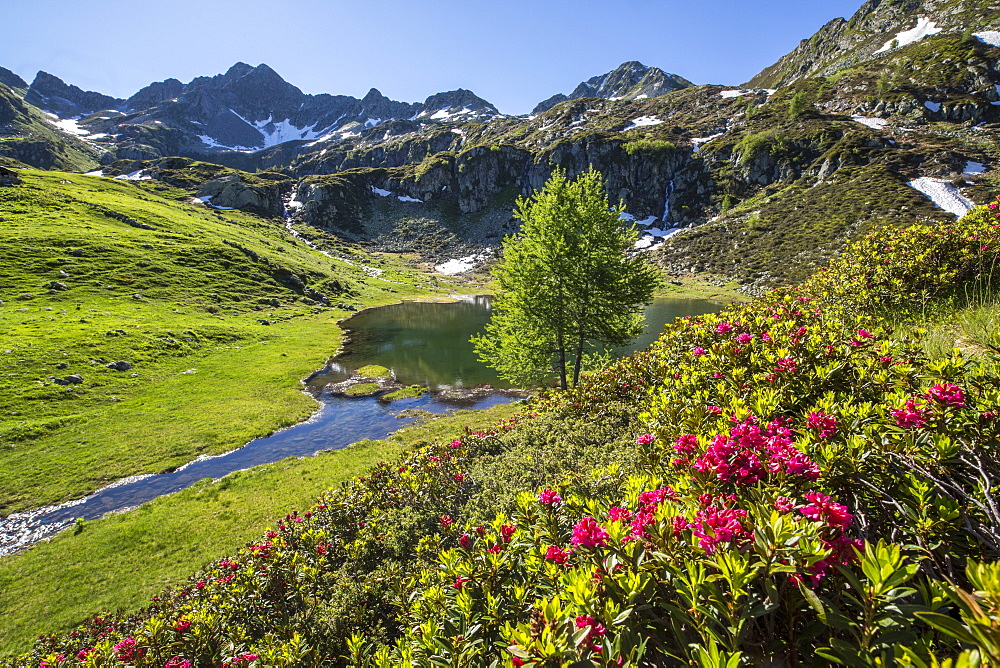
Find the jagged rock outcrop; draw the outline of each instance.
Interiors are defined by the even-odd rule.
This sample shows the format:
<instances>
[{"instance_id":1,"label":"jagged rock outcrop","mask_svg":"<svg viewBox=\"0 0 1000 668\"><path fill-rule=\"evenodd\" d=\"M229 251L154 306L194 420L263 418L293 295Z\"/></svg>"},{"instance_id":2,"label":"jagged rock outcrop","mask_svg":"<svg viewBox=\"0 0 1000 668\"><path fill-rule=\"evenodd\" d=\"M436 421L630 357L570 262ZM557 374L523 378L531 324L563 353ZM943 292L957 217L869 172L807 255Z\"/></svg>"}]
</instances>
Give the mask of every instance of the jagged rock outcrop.
<instances>
[{"instance_id":1,"label":"jagged rock outcrop","mask_svg":"<svg viewBox=\"0 0 1000 668\"><path fill-rule=\"evenodd\" d=\"M608 73L593 77L581 83L568 95L559 93L536 105L531 113L539 114L564 101L581 98L628 99L642 99L655 97L693 85L691 82L675 74L669 74L656 67L648 67L636 61L629 61Z\"/></svg>"},{"instance_id":2,"label":"jagged rock outcrop","mask_svg":"<svg viewBox=\"0 0 1000 668\"><path fill-rule=\"evenodd\" d=\"M288 190L287 182L282 184L277 183L262 185L247 184L239 174L232 174L206 183L198 189L197 197L208 201L209 206L244 210L268 216L280 216L283 211L282 195Z\"/></svg>"},{"instance_id":3,"label":"jagged rock outcrop","mask_svg":"<svg viewBox=\"0 0 1000 668\"><path fill-rule=\"evenodd\" d=\"M61 118L68 118L91 113L104 109L114 109L123 104L122 100L91 91L84 91L76 86L67 84L58 77L40 70L26 92L25 100L39 108L57 115Z\"/></svg>"}]
</instances>

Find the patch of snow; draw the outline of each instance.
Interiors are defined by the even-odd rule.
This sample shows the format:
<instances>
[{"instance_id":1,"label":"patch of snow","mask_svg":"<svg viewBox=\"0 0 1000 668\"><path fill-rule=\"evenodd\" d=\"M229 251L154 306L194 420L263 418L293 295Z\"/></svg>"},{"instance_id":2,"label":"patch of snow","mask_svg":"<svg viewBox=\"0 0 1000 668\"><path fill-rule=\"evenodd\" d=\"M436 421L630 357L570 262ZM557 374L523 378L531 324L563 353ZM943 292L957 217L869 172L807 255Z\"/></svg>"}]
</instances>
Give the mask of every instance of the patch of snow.
<instances>
[{"instance_id":1,"label":"patch of snow","mask_svg":"<svg viewBox=\"0 0 1000 668\"><path fill-rule=\"evenodd\" d=\"M639 250L646 250L652 248L656 242L655 238L649 235L644 235L634 243L634 249Z\"/></svg>"},{"instance_id":2,"label":"patch of snow","mask_svg":"<svg viewBox=\"0 0 1000 668\"><path fill-rule=\"evenodd\" d=\"M916 42L928 36L941 32L943 29L936 26L935 22L925 16L918 18L917 25L913 29L897 33L896 36L888 41L879 49L874 53L879 53L887 51L894 48L900 48Z\"/></svg>"},{"instance_id":3,"label":"patch of snow","mask_svg":"<svg viewBox=\"0 0 1000 668\"><path fill-rule=\"evenodd\" d=\"M963 175L972 175L981 174L985 172L985 167L983 163L972 161L968 161L963 171Z\"/></svg>"},{"instance_id":4,"label":"patch of snow","mask_svg":"<svg viewBox=\"0 0 1000 668\"><path fill-rule=\"evenodd\" d=\"M646 99L648 98L648 94L646 94L644 93L634 98L635 100Z\"/></svg>"},{"instance_id":5,"label":"patch of snow","mask_svg":"<svg viewBox=\"0 0 1000 668\"><path fill-rule=\"evenodd\" d=\"M627 212L622 212L619 217L619 220L624 221L631 222L635 222L635 216Z\"/></svg>"},{"instance_id":6,"label":"patch of snow","mask_svg":"<svg viewBox=\"0 0 1000 668\"><path fill-rule=\"evenodd\" d=\"M701 146L711 141L724 135L726 133L719 133L706 137L692 138L693 149L695 153L701 148Z\"/></svg>"},{"instance_id":7,"label":"patch of snow","mask_svg":"<svg viewBox=\"0 0 1000 668\"><path fill-rule=\"evenodd\" d=\"M211 148L218 148L226 150L245 152L250 152L256 150L254 147L238 146L232 146L224 145L208 135L198 135L199 140L204 144Z\"/></svg>"},{"instance_id":8,"label":"patch of snow","mask_svg":"<svg viewBox=\"0 0 1000 668\"><path fill-rule=\"evenodd\" d=\"M659 220L657 217L652 215L641 221L637 221L636 225L640 225L646 227L648 227Z\"/></svg>"},{"instance_id":9,"label":"patch of snow","mask_svg":"<svg viewBox=\"0 0 1000 668\"><path fill-rule=\"evenodd\" d=\"M150 180L153 178L147 174L142 173L146 170L141 169L130 173L116 176L115 179L124 180L136 181L141 180Z\"/></svg>"},{"instance_id":10,"label":"patch of snow","mask_svg":"<svg viewBox=\"0 0 1000 668\"><path fill-rule=\"evenodd\" d=\"M89 176L103 176L103 169L99 169L92 171L84 174L84 175Z\"/></svg>"},{"instance_id":11,"label":"patch of snow","mask_svg":"<svg viewBox=\"0 0 1000 668\"><path fill-rule=\"evenodd\" d=\"M958 217L965 215L975 204L966 198L946 179L927 177L921 177L906 184L926 195L938 207Z\"/></svg>"},{"instance_id":12,"label":"patch of snow","mask_svg":"<svg viewBox=\"0 0 1000 668\"><path fill-rule=\"evenodd\" d=\"M984 43L996 47L1000 47L1000 31L985 31L983 32L973 33L972 36Z\"/></svg>"},{"instance_id":13,"label":"patch of snow","mask_svg":"<svg viewBox=\"0 0 1000 668\"><path fill-rule=\"evenodd\" d=\"M383 119L379 118L368 118L364 123L364 127L374 127L383 122Z\"/></svg>"},{"instance_id":14,"label":"patch of snow","mask_svg":"<svg viewBox=\"0 0 1000 668\"><path fill-rule=\"evenodd\" d=\"M937 112L940 111L941 103L929 101L924 101L924 107L933 112Z\"/></svg>"},{"instance_id":15,"label":"patch of snow","mask_svg":"<svg viewBox=\"0 0 1000 668\"><path fill-rule=\"evenodd\" d=\"M463 130L459 128L455 128L451 129L451 132L459 135L463 135L465 134Z\"/></svg>"},{"instance_id":16,"label":"patch of snow","mask_svg":"<svg viewBox=\"0 0 1000 668\"><path fill-rule=\"evenodd\" d=\"M623 129L622 131L626 131L640 127L654 126L663 123L664 121L652 116L642 116L632 120L631 124Z\"/></svg>"},{"instance_id":17,"label":"patch of snow","mask_svg":"<svg viewBox=\"0 0 1000 668\"><path fill-rule=\"evenodd\" d=\"M373 193L383 197L387 197L392 195L392 192L390 191L375 187L376 186L370 186Z\"/></svg>"},{"instance_id":18,"label":"patch of snow","mask_svg":"<svg viewBox=\"0 0 1000 668\"><path fill-rule=\"evenodd\" d=\"M227 207L217 206L212 203L212 196L204 196L202 197L195 197L191 199L192 203L202 204L207 207L219 210L233 210L235 207Z\"/></svg>"},{"instance_id":19,"label":"patch of snow","mask_svg":"<svg viewBox=\"0 0 1000 668\"><path fill-rule=\"evenodd\" d=\"M465 272L474 268L490 257L490 252L470 255L462 258L452 259L440 264L434 266L434 270L440 274L451 275Z\"/></svg>"},{"instance_id":20,"label":"patch of snow","mask_svg":"<svg viewBox=\"0 0 1000 668\"><path fill-rule=\"evenodd\" d=\"M733 98L742 96L750 93L750 91L739 89L734 89L730 90L725 90L720 92L719 96L723 98Z\"/></svg>"},{"instance_id":21,"label":"patch of snow","mask_svg":"<svg viewBox=\"0 0 1000 668\"><path fill-rule=\"evenodd\" d=\"M763 90L768 96L772 96L773 94L777 92L777 89L763 89Z\"/></svg>"},{"instance_id":22,"label":"patch of snow","mask_svg":"<svg viewBox=\"0 0 1000 668\"><path fill-rule=\"evenodd\" d=\"M423 203L423 201L419 199L413 198L405 195L401 195L396 198L402 202L406 202Z\"/></svg>"},{"instance_id":23,"label":"patch of snow","mask_svg":"<svg viewBox=\"0 0 1000 668\"><path fill-rule=\"evenodd\" d=\"M878 130L884 129L888 125L888 121L885 119L860 116L851 116L851 119L870 128Z\"/></svg>"},{"instance_id":24,"label":"patch of snow","mask_svg":"<svg viewBox=\"0 0 1000 668\"><path fill-rule=\"evenodd\" d=\"M437 111L430 116L430 119L435 120L444 120L455 114L450 113L447 109L442 109Z\"/></svg>"}]
</instances>

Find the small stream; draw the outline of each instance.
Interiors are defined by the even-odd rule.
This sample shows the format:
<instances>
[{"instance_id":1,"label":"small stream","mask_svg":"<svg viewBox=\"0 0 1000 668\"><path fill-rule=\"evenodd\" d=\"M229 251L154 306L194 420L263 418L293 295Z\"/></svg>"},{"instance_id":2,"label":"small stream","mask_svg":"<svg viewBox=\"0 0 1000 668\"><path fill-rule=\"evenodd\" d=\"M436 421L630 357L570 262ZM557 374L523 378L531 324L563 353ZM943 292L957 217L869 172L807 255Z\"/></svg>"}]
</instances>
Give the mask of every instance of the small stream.
<instances>
[{"instance_id":1,"label":"small stream","mask_svg":"<svg viewBox=\"0 0 1000 668\"><path fill-rule=\"evenodd\" d=\"M439 400L434 393L384 404L373 398L343 398L330 395L323 386L346 378L349 371L372 363L392 368L401 383L441 390L489 385L497 389L510 387L476 359L469 337L482 331L490 316L490 299L483 297L470 297L461 301L444 303L408 302L362 311L343 324L349 330L346 351L306 380L306 388L320 403L319 409L306 421L250 442L238 449L216 456L199 458L169 473L136 476L116 482L82 499L12 515L0 520L0 557L14 553L71 525L76 519L95 520L108 513L123 512L164 495L181 490L204 478L218 479L232 472L290 457L310 456L322 451L339 449L364 439L381 440L417 418L401 412L414 409L443 414L456 408L481 409L516 400L501 390L459 405ZM722 305L702 300L660 300L646 308L647 331L632 347L615 352L623 355L650 344L675 317L716 312Z\"/></svg>"}]
</instances>

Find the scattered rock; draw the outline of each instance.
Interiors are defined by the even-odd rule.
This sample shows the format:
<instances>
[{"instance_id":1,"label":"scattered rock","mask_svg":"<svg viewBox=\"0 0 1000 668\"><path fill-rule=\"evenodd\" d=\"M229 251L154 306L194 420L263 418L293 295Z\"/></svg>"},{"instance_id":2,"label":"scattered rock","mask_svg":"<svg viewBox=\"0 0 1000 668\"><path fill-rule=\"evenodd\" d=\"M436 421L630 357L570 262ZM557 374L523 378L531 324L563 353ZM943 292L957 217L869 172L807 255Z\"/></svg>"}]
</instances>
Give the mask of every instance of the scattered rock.
<instances>
[{"instance_id":1,"label":"scattered rock","mask_svg":"<svg viewBox=\"0 0 1000 668\"><path fill-rule=\"evenodd\" d=\"M81 249L75 249L69 253L71 254L69 255L76 257L83 257L85 252Z\"/></svg>"},{"instance_id":2,"label":"scattered rock","mask_svg":"<svg viewBox=\"0 0 1000 668\"><path fill-rule=\"evenodd\" d=\"M11 186L21 184L22 182L19 177L18 173L13 170L4 167L0 167L0 186Z\"/></svg>"},{"instance_id":3,"label":"scattered rock","mask_svg":"<svg viewBox=\"0 0 1000 668\"><path fill-rule=\"evenodd\" d=\"M61 291L68 290L69 286L65 283L57 281L50 282L48 287L52 290Z\"/></svg>"},{"instance_id":4,"label":"scattered rock","mask_svg":"<svg viewBox=\"0 0 1000 668\"><path fill-rule=\"evenodd\" d=\"M67 368L67 364L63 362L60 362L55 365L56 368L61 370Z\"/></svg>"},{"instance_id":5,"label":"scattered rock","mask_svg":"<svg viewBox=\"0 0 1000 668\"><path fill-rule=\"evenodd\" d=\"M133 367L132 363L124 360L117 361L106 364L106 368L119 371L128 371Z\"/></svg>"},{"instance_id":6,"label":"scattered rock","mask_svg":"<svg viewBox=\"0 0 1000 668\"><path fill-rule=\"evenodd\" d=\"M80 384L84 382L84 378L80 375L76 374L66 376L65 378L53 378L53 381L58 385Z\"/></svg>"},{"instance_id":7,"label":"scattered rock","mask_svg":"<svg viewBox=\"0 0 1000 668\"><path fill-rule=\"evenodd\" d=\"M140 300L144 298L142 294L138 293L136 293L132 295L133 299Z\"/></svg>"},{"instance_id":8,"label":"scattered rock","mask_svg":"<svg viewBox=\"0 0 1000 668\"><path fill-rule=\"evenodd\" d=\"M384 369L383 367L365 367L353 373L349 379L340 382L328 384L325 388L331 395L353 397L374 396L403 389L403 385L397 381L395 373L387 369L388 374L380 376L367 375L359 372L377 368Z\"/></svg>"},{"instance_id":9,"label":"scattered rock","mask_svg":"<svg viewBox=\"0 0 1000 668\"><path fill-rule=\"evenodd\" d=\"M58 275L61 278L69 278L70 274L65 271L61 269L60 268Z\"/></svg>"}]
</instances>

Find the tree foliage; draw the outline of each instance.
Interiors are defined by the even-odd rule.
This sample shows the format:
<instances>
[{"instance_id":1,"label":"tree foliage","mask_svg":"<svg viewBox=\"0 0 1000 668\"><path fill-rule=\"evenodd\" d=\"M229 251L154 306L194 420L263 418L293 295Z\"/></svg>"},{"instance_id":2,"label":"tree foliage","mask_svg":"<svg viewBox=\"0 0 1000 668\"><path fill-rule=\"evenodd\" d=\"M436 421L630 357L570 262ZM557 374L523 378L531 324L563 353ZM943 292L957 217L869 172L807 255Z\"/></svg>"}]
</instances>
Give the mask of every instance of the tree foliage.
<instances>
[{"instance_id":1,"label":"tree foliage","mask_svg":"<svg viewBox=\"0 0 1000 668\"><path fill-rule=\"evenodd\" d=\"M503 240L503 258L492 273L498 287L493 314L485 335L472 338L478 356L507 379L518 384L537 382L555 372L565 390L571 374L573 386L577 383L587 355L604 347L624 345L643 331L642 306L650 301L658 279L655 269L640 255L631 252L638 234L634 226L626 227L620 219L624 206L611 207L601 175L592 168L573 181L562 170L556 170L540 192L518 200L513 215L523 223L520 232Z\"/></svg>"}]
</instances>

